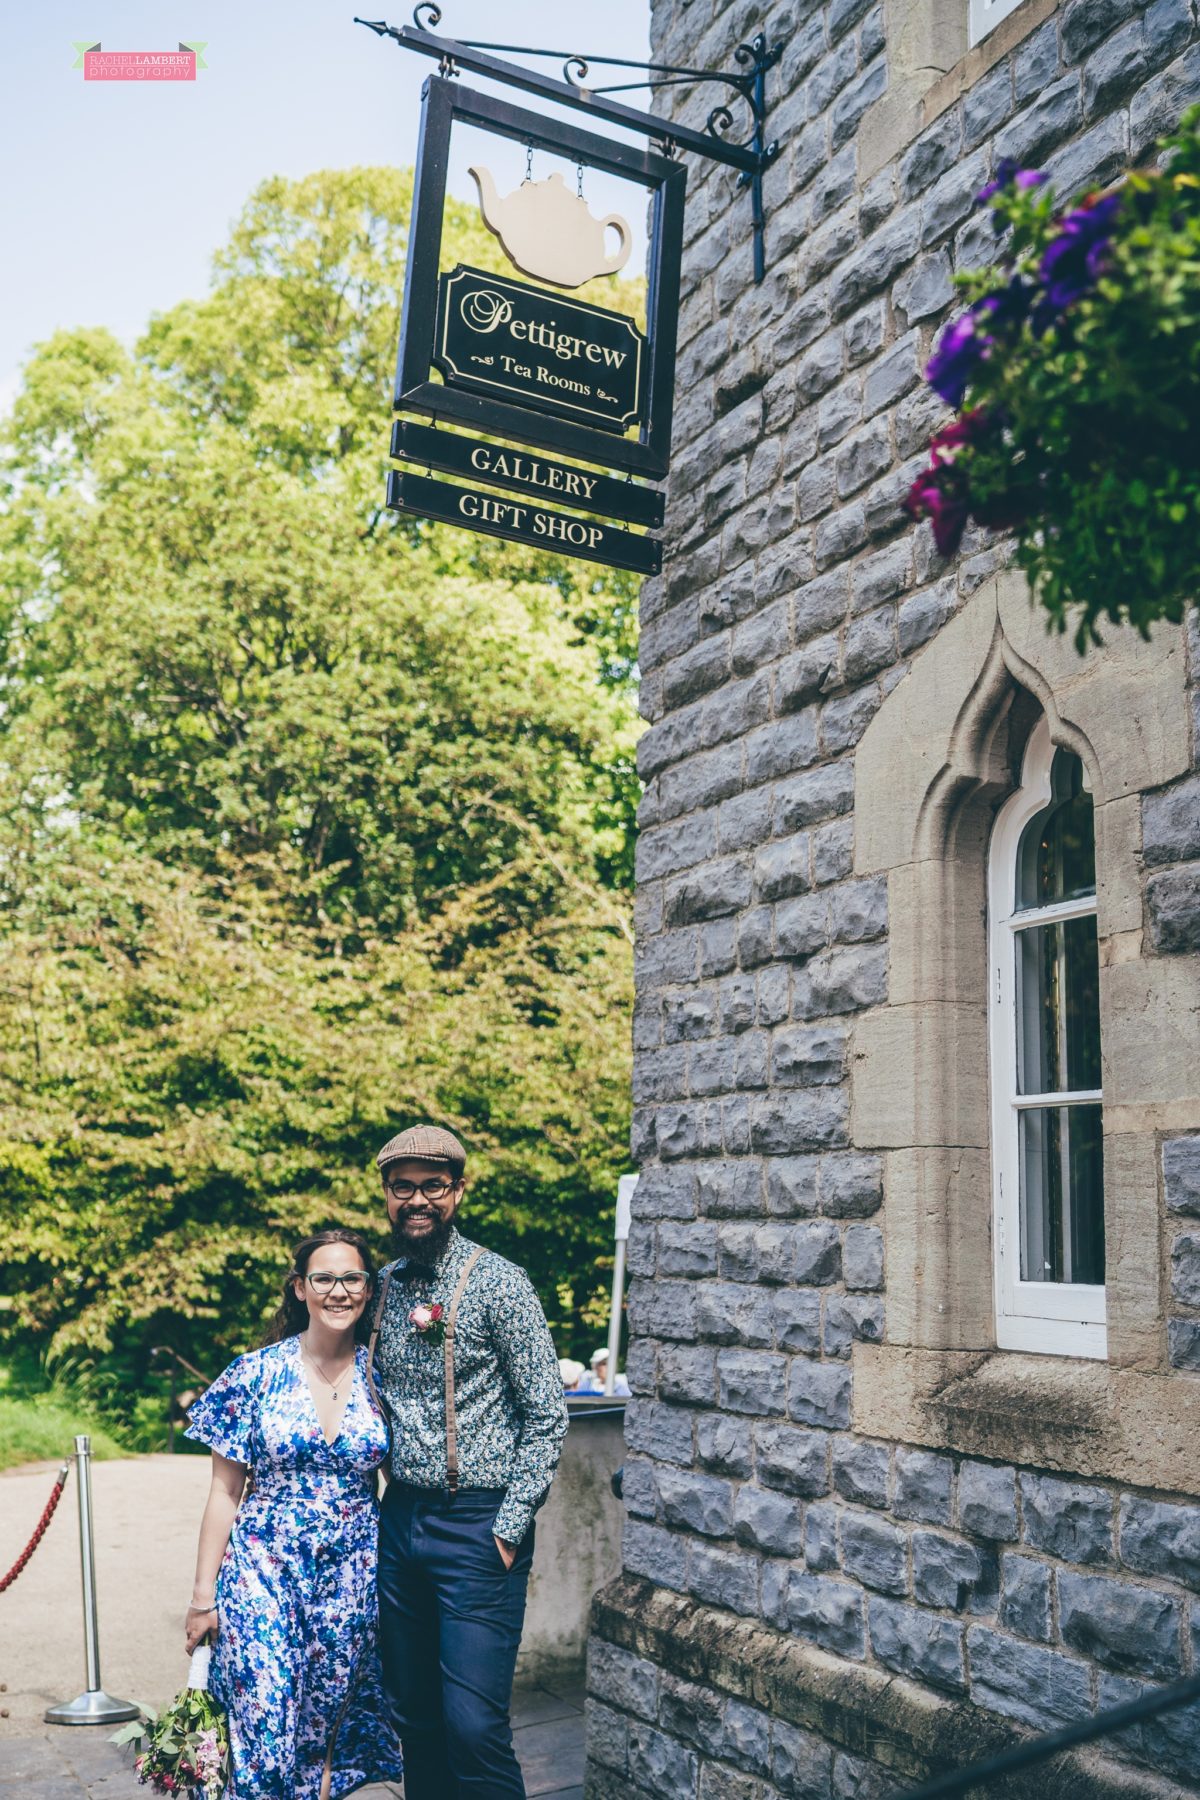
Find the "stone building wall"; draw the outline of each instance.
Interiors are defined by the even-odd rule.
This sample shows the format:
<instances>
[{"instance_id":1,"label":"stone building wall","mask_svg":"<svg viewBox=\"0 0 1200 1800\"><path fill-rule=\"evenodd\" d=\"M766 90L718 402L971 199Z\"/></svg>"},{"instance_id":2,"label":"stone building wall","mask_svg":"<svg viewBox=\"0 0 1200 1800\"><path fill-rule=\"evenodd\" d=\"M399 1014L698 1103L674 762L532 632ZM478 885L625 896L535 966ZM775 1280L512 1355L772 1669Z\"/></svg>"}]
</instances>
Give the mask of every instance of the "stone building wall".
<instances>
[{"instance_id":1,"label":"stone building wall","mask_svg":"<svg viewBox=\"0 0 1200 1800\"><path fill-rule=\"evenodd\" d=\"M659 60L718 68L760 27L787 46L769 87L782 156L768 177L768 279L752 283L748 199L726 170L691 164L666 574L643 588L644 801L638 868L634 1158L641 1170L632 1238L624 1576L596 1600L590 1661L589 1796L868 1800L1009 1741L1017 1728L1052 1729L1200 1666L1200 781L1196 770L1200 628L1162 628L1148 647L1122 633L1084 658L1044 633L1000 547L979 534L947 565L898 509L942 412L918 375L952 300L952 271L990 255L992 231L971 200L1005 154L1048 168L1064 194L1142 159L1200 90L1200 32L1188 0L1029 0L969 53L957 0L800 0L767 8L722 0L657 0L652 45ZM994 1353L986 1143L986 1006L969 970L980 944L985 829L1038 708L1096 755L1104 1012L1110 1347L1107 1363ZM1078 1796L1200 1793L1200 1717L1168 1716L1001 1791ZM946 771L978 800L933 841L928 828ZM713 99L707 90L680 109L701 123Z\"/></svg>"}]
</instances>

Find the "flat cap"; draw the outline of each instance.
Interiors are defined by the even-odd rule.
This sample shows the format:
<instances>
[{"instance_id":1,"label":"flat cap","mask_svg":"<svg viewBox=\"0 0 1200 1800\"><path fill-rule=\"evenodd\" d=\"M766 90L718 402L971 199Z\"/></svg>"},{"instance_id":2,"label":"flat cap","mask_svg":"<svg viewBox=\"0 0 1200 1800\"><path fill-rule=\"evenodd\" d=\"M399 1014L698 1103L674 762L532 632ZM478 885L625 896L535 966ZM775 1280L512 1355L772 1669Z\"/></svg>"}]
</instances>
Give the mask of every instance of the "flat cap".
<instances>
[{"instance_id":1,"label":"flat cap","mask_svg":"<svg viewBox=\"0 0 1200 1800\"><path fill-rule=\"evenodd\" d=\"M380 1169L393 1162L406 1159L437 1162L455 1162L465 1166L467 1158L465 1149L456 1137L448 1130L428 1124L420 1124L403 1131L390 1139L377 1154L376 1163Z\"/></svg>"}]
</instances>

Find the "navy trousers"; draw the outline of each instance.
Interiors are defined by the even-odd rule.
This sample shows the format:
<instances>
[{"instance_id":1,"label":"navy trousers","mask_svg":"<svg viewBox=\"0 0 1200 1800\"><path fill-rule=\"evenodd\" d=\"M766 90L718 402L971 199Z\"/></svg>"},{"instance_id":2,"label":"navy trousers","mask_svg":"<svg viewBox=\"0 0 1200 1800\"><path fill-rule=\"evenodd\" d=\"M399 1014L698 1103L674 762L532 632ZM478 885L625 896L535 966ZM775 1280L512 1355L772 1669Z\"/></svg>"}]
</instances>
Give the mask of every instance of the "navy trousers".
<instances>
[{"instance_id":1,"label":"navy trousers","mask_svg":"<svg viewBox=\"0 0 1200 1800\"><path fill-rule=\"evenodd\" d=\"M504 1492L493 1490L461 1490L455 1495L390 1483L381 1508L378 1580L380 1649L384 1684L403 1750L405 1800L525 1800L525 1786L513 1749L509 1712L512 1683L523 1624L534 1533L532 1525L518 1550L512 1571L506 1571L491 1528Z\"/></svg>"}]
</instances>

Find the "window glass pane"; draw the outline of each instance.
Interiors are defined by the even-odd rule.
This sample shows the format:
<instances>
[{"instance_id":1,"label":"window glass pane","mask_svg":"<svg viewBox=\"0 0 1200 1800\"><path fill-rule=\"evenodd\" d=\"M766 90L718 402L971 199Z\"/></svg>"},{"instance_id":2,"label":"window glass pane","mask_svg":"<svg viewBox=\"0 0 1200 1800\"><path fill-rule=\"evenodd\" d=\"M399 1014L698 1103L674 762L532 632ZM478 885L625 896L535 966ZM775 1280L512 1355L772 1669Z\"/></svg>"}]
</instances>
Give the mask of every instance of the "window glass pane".
<instances>
[{"instance_id":1,"label":"window glass pane","mask_svg":"<svg viewBox=\"0 0 1200 1800\"><path fill-rule=\"evenodd\" d=\"M1095 1090L1101 1088L1099 978L1096 916L1090 916L1025 928L1015 932L1017 964L1018 1050L1018 1093L1025 1094Z\"/></svg>"},{"instance_id":2,"label":"window glass pane","mask_svg":"<svg viewBox=\"0 0 1200 1800\"><path fill-rule=\"evenodd\" d=\"M1105 1272L1101 1106L1093 1105L1030 1109L1020 1113L1021 1226L1021 1280L1031 1282L1063 1282L1102 1285Z\"/></svg>"},{"instance_id":3,"label":"window glass pane","mask_svg":"<svg viewBox=\"0 0 1200 1800\"><path fill-rule=\"evenodd\" d=\"M1048 905L1096 892L1093 802L1085 786L1085 772L1080 758L1060 748L1054 756L1051 772L1052 798L1049 805L1028 824L1022 834L1017 860L1016 910Z\"/></svg>"},{"instance_id":4,"label":"window glass pane","mask_svg":"<svg viewBox=\"0 0 1200 1800\"><path fill-rule=\"evenodd\" d=\"M1016 9L1023 0L969 0L969 46L974 47L1003 19Z\"/></svg>"}]
</instances>

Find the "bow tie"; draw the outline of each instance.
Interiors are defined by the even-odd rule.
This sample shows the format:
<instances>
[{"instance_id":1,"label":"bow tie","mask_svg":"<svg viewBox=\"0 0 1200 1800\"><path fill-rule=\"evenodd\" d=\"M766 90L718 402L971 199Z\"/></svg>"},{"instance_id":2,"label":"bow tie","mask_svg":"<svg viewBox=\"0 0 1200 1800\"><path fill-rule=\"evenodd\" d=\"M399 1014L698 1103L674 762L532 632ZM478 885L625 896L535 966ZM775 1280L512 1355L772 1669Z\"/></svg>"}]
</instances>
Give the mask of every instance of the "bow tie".
<instances>
[{"instance_id":1,"label":"bow tie","mask_svg":"<svg viewBox=\"0 0 1200 1800\"><path fill-rule=\"evenodd\" d=\"M393 1279L399 1282L408 1282L432 1279L436 1270L431 1266L409 1262L395 1269Z\"/></svg>"}]
</instances>

